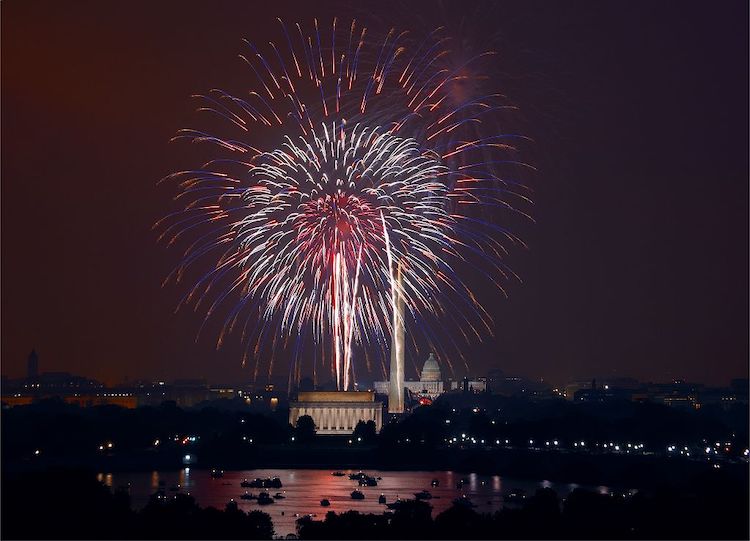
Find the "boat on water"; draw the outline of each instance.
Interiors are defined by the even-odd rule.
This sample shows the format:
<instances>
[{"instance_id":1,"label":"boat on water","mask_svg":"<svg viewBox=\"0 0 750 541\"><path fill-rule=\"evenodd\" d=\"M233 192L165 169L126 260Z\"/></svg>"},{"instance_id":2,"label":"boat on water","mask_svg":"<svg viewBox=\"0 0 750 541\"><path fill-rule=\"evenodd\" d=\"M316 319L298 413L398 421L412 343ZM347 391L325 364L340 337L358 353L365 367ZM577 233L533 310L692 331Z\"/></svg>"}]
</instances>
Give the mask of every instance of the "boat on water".
<instances>
[{"instance_id":1,"label":"boat on water","mask_svg":"<svg viewBox=\"0 0 750 541\"><path fill-rule=\"evenodd\" d=\"M241 487L246 488L282 488L282 483L279 477L272 478L264 478L266 479L257 478L251 481L245 479L240 483Z\"/></svg>"},{"instance_id":2,"label":"boat on water","mask_svg":"<svg viewBox=\"0 0 750 541\"><path fill-rule=\"evenodd\" d=\"M433 478L435 479L432 479L431 484L432 487L438 487L439 485L439 480L437 478Z\"/></svg>"},{"instance_id":3,"label":"boat on water","mask_svg":"<svg viewBox=\"0 0 750 541\"><path fill-rule=\"evenodd\" d=\"M327 507L331 505L329 500L327 499L323 499L320 501L320 505L324 507Z\"/></svg>"},{"instance_id":4,"label":"boat on water","mask_svg":"<svg viewBox=\"0 0 750 541\"><path fill-rule=\"evenodd\" d=\"M286 497L283 493L279 492L278 492L272 497L275 499L285 499Z\"/></svg>"},{"instance_id":5,"label":"boat on water","mask_svg":"<svg viewBox=\"0 0 750 541\"><path fill-rule=\"evenodd\" d=\"M457 506L461 506L471 508L476 507L466 495L462 495L462 496L453 500L453 505Z\"/></svg>"},{"instance_id":6,"label":"boat on water","mask_svg":"<svg viewBox=\"0 0 750 541\"><path fill-rule=\"evenodd\" d=\"M526 492L522 489L512 489L509 493L503 496L504 503L511 503L518 504L522 503L526 498Z\"/></svg>"},{"instance_id":7,"label":"boat on water","mask_svg":"<svg viewBox=\"0 0 750 541\"><path fill-rule=\"evenodd\" d=\"M356 480L358 481L365 478L369 477L368 475L360 471L357 473L349 474L349 479L352 480Z\"/></svg>"},{"instance_id":8,"label":"boat on water","mask_svg":"<svg viewBox=\"0 0 750 541\"><path fill-rule=\"evenodd\" d=\"M166 494L163 489L159 489L157 492L153 493L150 497L152 501L163 501L167 498Z\"/></svg>"},{"instance_id":9,"label":"boat on water","mask_svg":"<svg viewBox=\"0 0 750 541\"><path fill-rule=\"evenodd\" d=\"M351 498L354 499L361 500L365 498L365 494L358 490L354 490L351 494Z\"/></svg>"},{"instance_id":10,"label":"boat on water","mask_svg":"<svg viewBox=\"0 0 750 541\"><path fill-rule=\"evenodd\" d=\"M387 509L393 510L398 509L398 507L402 504L402 500L401 499L397 499L396 501L389 504L386 504Z\"/></svg>"},{"instance_id":11,"label":"boat on water","mask_svg":"<svg viewBox=\"0 0 750 541\"><path fill-rule=\"evenodd\" d=\"M413 493L417 500L427 500L432 499L432 497L431 493L425 490L421 490L423 491L421 491L417 493Z\"/></svg>"},{"instance_id":12,"label":"boat on water","mask_svg":"<svg viewBox=\"0 0 750 541\"><path fill-rule=\"evenodd\" d=\"M378 499L378 503L381 504L386 504L386 497L383 495L385 494L380 494L380 495Z\"/></svg>"},{"instance_id":13,"label":"boat on water","mask_svg":"<svg viewBox=\"0 0 750 541\"><path fill-rule=\"evenodd\" d=\"M257 501L259 505L266 505L275 503L274 499L272 498L268 492L261 492L258 496Z\"/></svg>"},{"instance_id":14,"label":"boat on water","mask_svg":"<svg viewBox=\"0 0 750 541\"><path fill-rule=\"evenodd\" d=\"M251 500L258 499L256 498L258 497L251 493L245 492L244 494L240 496L241 499L246 500Z\"/></svg>"},{"instance_id":15,"label":"boat on water","mask_svg":"<svg viewBox=\"0 0 750 541\"><path fill-rule=\"evenodd\" d=\"M330 475L338 477L342 477L346 475L344 472L340 471L335 471Z\"/></svg>"},{"instance_id":16,"label":"boat on water","mask_svg":"<svg viewBox=\"0 0 750 541\"><path fill-rule=\"evenodd\" d=\"M378 484L376 479L372 477L364 477L366 478L361 478L359 481L359 485L362 486L377 486L377 483Z\"/></svg>"}]
</instances>

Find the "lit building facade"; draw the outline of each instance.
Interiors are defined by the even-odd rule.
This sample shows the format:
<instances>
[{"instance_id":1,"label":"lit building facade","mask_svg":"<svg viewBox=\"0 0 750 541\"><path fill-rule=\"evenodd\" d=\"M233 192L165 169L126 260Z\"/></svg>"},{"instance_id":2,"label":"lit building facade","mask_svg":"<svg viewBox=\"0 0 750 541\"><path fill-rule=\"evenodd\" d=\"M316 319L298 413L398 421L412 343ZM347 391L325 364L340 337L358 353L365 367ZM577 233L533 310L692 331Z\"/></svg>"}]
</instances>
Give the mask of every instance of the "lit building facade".
<instances>
[{"instance_id":1,"label":"lit building facade","mask_svg":"<svg viewBox=\"0 0 750 541\"><path fill-rule=\"evenodd\" d=\"M359 421L374 421L378 433L382 427L382 402L375 402L375 393L367 391L315 391L311 392L300 392L297 401L290 402L289 411L289 423L295 425L298 419L305 415L309 415L314 421L317 434L326 435L340 435L351 434Z\"/></svg>"},{"instance_id":2,"label":"lit building facade","mask_svg":"<svg viewBox=\"0 0 750 541\"><path fill-rule=\"evenodd\" d=\"M441 370L434 354L430 353L429 357L425 362L421 371L419 380L415 381L402 381L403 388L407 389L414 394L425 396L434 399L444 392L444 383L442 380ZM373 385L376 393L381 394L389 394L390 386L390 381L375 381Z\"/></svg>"},{"instance_id":3,"label":"lit building facade","mask_svg":"<svg viewBox=\"0 0 750 541\"><path fill-rule=\"evenodd\" d=\"M479 377L475 379L470 379L466 377L461 380L450 380L450 390L462 390L465 392L476 393L485 392L487 389L487 377Z\"/></svg>"}]
</instances>

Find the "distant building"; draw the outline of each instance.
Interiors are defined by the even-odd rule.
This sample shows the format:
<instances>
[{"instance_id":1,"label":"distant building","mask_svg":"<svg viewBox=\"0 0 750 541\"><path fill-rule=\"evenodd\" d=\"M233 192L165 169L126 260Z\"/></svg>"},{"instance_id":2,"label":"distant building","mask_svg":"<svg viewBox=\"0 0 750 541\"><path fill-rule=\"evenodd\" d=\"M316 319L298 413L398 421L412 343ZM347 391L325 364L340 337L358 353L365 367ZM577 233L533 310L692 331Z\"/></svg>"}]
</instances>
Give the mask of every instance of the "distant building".
<instances>
[{"instance_id":1,"label":"distant building","mask_svg":"<svg viewBox=\"0 0 750 541\"><path fill-rule=\"evenodd\" d=\"M476 393L485 392L487 388L487 377L481 377L470 379L465 377L461 380L449 380L450 390L461 390L467 393Z\"/></svg>"},{"instance_id":2,"label":"distant building","mask_svg":"<svg viewBox=\"0 0 750 541\"><path fill-rule=\"evenodd\" d=\"M215 384L210 386L210 399L231 399L239 395L234 385L228 384ZM273 386L270 387L273 389Z\"/></svg>"},{"instance_id":3,"label":"distant building","mask_svg":"<svg viewBox=\"0 0 750 541\"><path fill-rule=\"evenodd\" d=\"M728 409L735 405L740 404L747 405L747 392L743 393L741 388L731 387L713 388L704 388L700 391L699 396L701 406L718 406L724 409Z\"/></svg>"},{"instance_id":4,"label":"distant building","mask_svg":"<svg viewBox=\"0 0 750 541\"><path fill-rule=\"evenodd\" d=\"M563 392L563 396L568 400L573 401L575 396L576 392L582 389L586 389L590 388L591 380L577 380L569 382L565 386Z\"/></svg>"},{"instance_id":5,"label":"distant building","mask_svg":"<svg viewBox=\"0 0 750 541\"><path fill-rule=\"evenodd\" d=\"M593 379L590 387L577 390L574 394L573 400L577 402L601 402L615 400L624 400L628 401L632 399L633 393L632 391L613 386L608 383L597 385L596 379Z\"/></svg>"},{"instance_id":6,"label":"distant building","mask_svg":"<svg viewBox=\"0 0 750 541\"><path fill-rule=\"evenodd\" d=\"M606 398L604 391L601 387L597 388L596 381L594 378L591 382L590 387L576 390L572 399L577 402L603 402Z\"/></svg>"},{"instance_id":7,"label":"distant building","mask_svg":"<svg viewBox=\"0 0 750 541\"><path fill-rule=\"evenodd\" d=\"M428 398L432 400L436 398L444 392L444 385L440 368L434 353L430 353L422 368L420 375L420 379L416 381L411 380L403 381L404 388L408 390L415 395ZM374 389L377 394L388 394L390 381L375 381L373 385Z\"/></svg>"},{"instance_id":8,"label":"distant building","mask_svg":"<svg viewBox=\"0 0 750 541\"><path fill-rule=\"evenodd\" d=\"M194 379L178 379L174 380L171 386L166 386L166 395L163 399L172 400L180 407L192 407L211 398L213 393L205 379L199 378Z\"/></svg>"},{"instance_id":9,"label":"distant building","mask_svg":"<svg viewBox=\"0 0 750 541\"><path fill-rule=\"evenodd\" d=\"M45 372L40 374L32 380L27 379L23 386L25 392L31 393L63 396L68 393L94 391L105 388L102 383L92 379L80 376L73 375L67 372Z\"/></svg>"},{"instance_id":10,"label":"distant building","mask_svg":"<svg viewBox=\"0 0 750 541\"><path fill-rule=\"evenodd\" d=\"M502 392L506 379L506 377L502 369L493 369L488 372L487 379L487 390L494 394L505 394Z\"/></svg>"},{"instance_id":11,"label":"distant building","mask_svg":"<svg viewBox=\"0 0 750 541\"><path fill-rule=\"evenodd\" d=\"M27 379L37 379L39 372L38 373L39 366L39 358L34 348L28 357L27 362Z\"/></svg>"},{"instance_id":12,"label":"distant building","mask_svg":"<svg viewBox=\"0 0 750 541\"><path fill-rule=\"evenodd\" d=\"M359 421L374 421L378 432L382 427L382 402L375 402L375 393L367 391L315 391L311 392L300 392L296 401L290 402L289 411L289 421L293 426L301 416L308 415L314 420L317 434L328 435L340 435L351 434Z\"/></svg>"},{"instance_id":13,"label":"distant building","mask_svg":"<svg viewBox=\"0 0 750 541\"><path fill-rule=\"evenodd\" d=\"M74 394L63 398L64 402L70 404L75 404L81 407L86 407L108 405L113 405L129 409L135 409L138 405L138 401L136 396L131 393L127 393L114 391L109 391L96 394Z\"/></svg>"},{"instance_id":14,"label":"distant building","mask_svg":"<svg viewBox=\"0 0 750 541\"><path fill-rule=\"evenodd\" d=\"M702 406L699 397L704 385L687 383L680 380L676 380L670 383L665 383L649 384L646 389L650 402L661 403L671 407L687 409L698 409Z\"/></svg>"},{"instance_id":15,"label":"distant building","mask_svg":"<svg viewBox=\"0 0 750 541\"><path fill-rule=\"evenodd\" d=\"M664 404L671 407L683 409L699 409L701 405L696 396L694 395L688 395L674 394L665 396L663 400Z\"/></svg>"},{"instance_id":16,"label":"distant building","mask_svg":"<svg viewBox=\"0 0 750 541\"><path fill-rule=\"evenodd\" d=\"M259 412L264 411L276 411L280 406L284 408L287 404L288 395L284 392L277 390L277 385L267 385L263 387L249 386L242 389L238 389L236 392L237 397L242 399L251 410Z\"/></svg>"}]
</instances>

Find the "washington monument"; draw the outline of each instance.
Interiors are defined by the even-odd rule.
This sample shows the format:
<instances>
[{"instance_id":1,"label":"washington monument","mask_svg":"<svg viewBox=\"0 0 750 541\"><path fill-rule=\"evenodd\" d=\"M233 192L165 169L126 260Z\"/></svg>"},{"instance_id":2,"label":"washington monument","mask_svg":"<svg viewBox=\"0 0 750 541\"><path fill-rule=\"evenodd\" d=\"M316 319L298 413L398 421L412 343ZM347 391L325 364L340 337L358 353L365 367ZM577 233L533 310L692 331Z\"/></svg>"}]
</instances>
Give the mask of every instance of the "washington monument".
<instances>
[{"instance_id":1,"label":"washington monument","mask_svg":"<svg viewBox=\"0 0 750 541\"><path fill-rule=\"evenodd\" d=\"M404 413L404 335L405 331L403 287L400 265L397 272L396 286L393 290L394 300L393 304L392 339L390 357L389 380L389 390L388 413Z\"/></svg>"}]
</instances>

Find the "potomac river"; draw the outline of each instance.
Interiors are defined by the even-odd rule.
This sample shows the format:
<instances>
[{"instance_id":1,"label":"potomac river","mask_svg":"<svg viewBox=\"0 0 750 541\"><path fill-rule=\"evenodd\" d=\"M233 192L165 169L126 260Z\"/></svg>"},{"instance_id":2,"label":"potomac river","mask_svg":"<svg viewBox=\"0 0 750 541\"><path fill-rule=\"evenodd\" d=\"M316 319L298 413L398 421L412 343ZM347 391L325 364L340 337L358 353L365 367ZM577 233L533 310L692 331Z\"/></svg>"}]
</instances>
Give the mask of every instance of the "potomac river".
<instances>
[{"instance_id":1,"label":"potomac river","mask_svg":"<svg viewBox=\"0 0 750 541\"><path fill-rule=\"evenodd\" d=\"M187 467L177 471L157 471L146 473L100 473L97 478L111 488L128 487L134 508L143 508L151 495L161 489L168 497L178 491L192 495L200 506L222 509L233 498L243 511L261 510L271 515L277 537L296 532L296 520L305 515L312 515L315 520L322 520L329 510L339 513L349 510L356 510L363 513L383 513L387 507L377 501L382 493L389 504L398 499L414 499L414 494L423 490L430 492L433 498L427 501L433 508L433 517L451 506L454 499L463 495L471 499L478 512L493 512L502 509L506 495L521 490L529 497L539 488L551 487L563 498L579 484L524 481L504 477L442 471L396 471L362 470L368 475L381 478L377 486L361 487L348 475L359 470L342 470L346 476L333 476L331 470L300 469L262 469L224 472L223 477L213 478L210 470L201 470ZM240 483L244 480L279 477L283 485L280 489L241 488ZM244 500L239 497L246 492L256 494L266 489L272 496L280 491L285 497L263 507L255 500ZM351 492L356 489L364 493L365 499L357 500L351 499ZM584 488L608 493L610 488L588 486ZM319 501L324 498L330 501L330 507L322 507ZM438 486L430 486L434 479L438 481Z\"/></svg>"}]
</instances>

